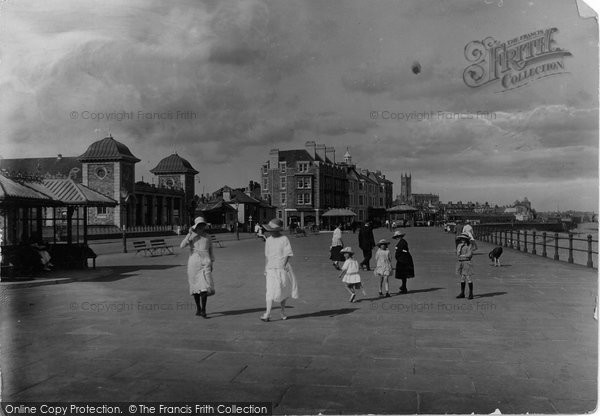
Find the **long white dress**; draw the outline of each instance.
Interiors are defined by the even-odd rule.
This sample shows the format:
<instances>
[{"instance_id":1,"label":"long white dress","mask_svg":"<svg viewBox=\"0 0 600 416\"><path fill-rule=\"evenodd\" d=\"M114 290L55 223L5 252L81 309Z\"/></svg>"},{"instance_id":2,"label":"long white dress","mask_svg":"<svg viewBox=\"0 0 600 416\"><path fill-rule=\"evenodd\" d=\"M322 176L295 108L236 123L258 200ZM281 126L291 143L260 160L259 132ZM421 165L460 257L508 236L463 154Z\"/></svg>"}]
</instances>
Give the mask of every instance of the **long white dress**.
<instances>
[{"instance_id":1,"label":"long white dress","mask_svg":"<svg viewBox=\"0 0 600 416\"><path fill-rule=\"evenodd\" d=\"M191 252L188 261L188 265L187 269L189 288L190 294L198 294L206 291L209 296L215 294L214 282L212 276L212 264L214 260L212 245L210 238L207 234L203 234L189 233L180 244L181 249L189 245Z\"/></svg>"},{"instance_id":2,"label":"long white dress","mask_svg":"<svg viewBox=\"0 0 600 416\"><path fill-rule=\"evenodd\" d=\"M293 256L293 254L289 240L286 236L275 237L271 236L266 239L265 245L266 267L265 265L266 287L266 301L280 302L290 297L296 299L298 298L298 289L296 279L291 264L284 265L286 257Z\"/></svg>"}]
</instances>

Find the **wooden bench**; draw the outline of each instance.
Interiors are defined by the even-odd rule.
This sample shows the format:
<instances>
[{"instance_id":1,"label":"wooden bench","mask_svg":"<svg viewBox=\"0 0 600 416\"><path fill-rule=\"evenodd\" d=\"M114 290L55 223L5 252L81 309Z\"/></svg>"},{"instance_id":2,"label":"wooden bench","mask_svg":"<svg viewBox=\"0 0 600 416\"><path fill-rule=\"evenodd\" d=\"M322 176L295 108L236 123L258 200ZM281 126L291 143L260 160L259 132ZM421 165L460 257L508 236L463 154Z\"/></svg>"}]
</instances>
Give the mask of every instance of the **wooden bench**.
<instances>
[{"instance_id":1,"label":"wooden bench","mask_svg":"<svg viewBox=\"0 0 600 416\"><path fill-rule=\"evenodd\" d=\"M150 240L150 246L148 249L152 256L156 255L154 254L156 253L160 253L160 255L169 254L170 254L174 255L173 246L171 245L167 245L164 239L153 239L155 240Z\"/></svg>"},{"instance_id":2,"label":"wooden bench","mask_svg":"<svg viewBox=\"0 0 600 416\"><path fill-rule=\"evenodd\" d=\"M210 235L211 242L214 244L218 244L219 246L219 247L223 248L222 242L218 239L216 235L212 234L213 235Z\"/></svg>"},{"instance_id":3,"label":"wooden bench","mask_svg":"<svg viewBox=\"0 0 600 416\"><path fill-rule=\"evenodd\" d=\"M145 241L134 241L133 244L134 250L136 251L136 255L140 253L141 252L143 252L145 257L149 252L149 250L147 246Z\"/></svg>"},{"instance_id":4,"label":"wooden bench","mask_svg":"<svg viewBox=\"0 0 600 416\"><path fill-rule=\"evenodd\" d=\"M97 255L96 254L93 250L86 245L82 249L82 256L85 260L85 267L87 267L87 260L92 258L93 262L93 266L94 270L96 267L96 263L95 263Z\"/></svg>"}]
</instances>

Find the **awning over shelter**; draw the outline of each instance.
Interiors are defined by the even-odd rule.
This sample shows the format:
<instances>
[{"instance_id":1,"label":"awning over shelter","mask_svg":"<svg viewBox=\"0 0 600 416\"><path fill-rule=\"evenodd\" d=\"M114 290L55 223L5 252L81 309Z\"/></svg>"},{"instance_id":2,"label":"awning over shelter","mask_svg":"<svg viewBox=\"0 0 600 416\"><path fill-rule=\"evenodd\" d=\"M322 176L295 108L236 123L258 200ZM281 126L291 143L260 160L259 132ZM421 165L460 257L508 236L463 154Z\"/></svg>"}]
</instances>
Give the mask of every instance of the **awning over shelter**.
<instances>
[{"instance_id":1,"label":"awning over shelter","mask_svg":"<svg viewBox=\"0 0 600 416\"><path fill-rule=\"evenodd\" d=\"M62 205L60 202L55 200L45 193L27 186L5 176L0 174L0 206L54 206Z\"/></svg>"},{"instance_id":2,"label":"awning over shelter","mask_svg":"<svg viewBox=\"0 0 600 416\"><path fill-rule=\"evenodd\" d=\"M334 208L322 214L322 216L332 217L335 216L340 216L344 217L351 216L356 216L356 214L352 211L348 209L344 209Z\"/></svg>"},{"instance_id":3,"label":"awning over shelter","mask_svg":"<svg viewBox=\"0 0 600 416\"><path fill-rule=\"evenodd\" d=\"M43 186L50 191L50 195L64 204L70 206L90 206L94 207L103 206L109 206L113 207L119 204L115 200L70 179L44 179Z\"/></svg>"},{"instance_id":4,"label":"awning over shelter","mask_svg":"<svg viewBox=\"0 0 600 416\"><path fill-rule=\"evenodd\" d=\"M395 206L388 209L387 210L388 213L407 213L416 212L419 210L416 208L405 204L402 204Z\"/></svg>"}]
</instances>

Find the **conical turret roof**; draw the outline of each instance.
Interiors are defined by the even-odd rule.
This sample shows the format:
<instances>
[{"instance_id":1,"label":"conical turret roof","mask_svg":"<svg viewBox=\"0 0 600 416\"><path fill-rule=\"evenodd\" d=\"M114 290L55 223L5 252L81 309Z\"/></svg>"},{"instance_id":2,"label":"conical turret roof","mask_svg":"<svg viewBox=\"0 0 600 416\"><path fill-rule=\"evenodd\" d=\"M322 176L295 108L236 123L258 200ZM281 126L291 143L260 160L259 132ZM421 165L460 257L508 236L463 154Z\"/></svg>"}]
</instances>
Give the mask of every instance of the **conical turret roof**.
<instances>
[{"instance_id":1,"label":"conical turret roof","mask_svg":"<svg viewBox=\"0 0 600 416\"><path fill-rule=\"evenodd\" d=\"M200 173L194 169L188 161L180 156L176 153L175 153L161 160L156 167L150 170L150 172L156 174L179 173L190 173L195 174Z\"/></svg>"},{"instance_id":2,"label":"conical turret roof","mask_svg":"<svg viewBox=\"0 0 600 416\"><path fill-rule=\"evenodd\" d=\"M123 160L135 163L141 161L133 155L127 146L117 141L111 136L110 136L95 142L90 145L84 154L83 154L77 159L82 162L103 161L114 161Z\"/></svg>"}]
</instances>

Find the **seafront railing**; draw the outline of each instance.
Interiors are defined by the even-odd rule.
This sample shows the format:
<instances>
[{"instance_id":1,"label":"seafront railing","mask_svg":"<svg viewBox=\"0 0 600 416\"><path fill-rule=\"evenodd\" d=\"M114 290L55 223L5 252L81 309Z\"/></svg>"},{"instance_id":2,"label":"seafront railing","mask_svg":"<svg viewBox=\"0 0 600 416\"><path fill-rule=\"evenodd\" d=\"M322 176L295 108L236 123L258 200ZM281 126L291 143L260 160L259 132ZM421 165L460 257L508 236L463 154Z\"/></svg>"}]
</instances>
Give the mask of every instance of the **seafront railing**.
<instances>
[{"instance_id":1,"label":"seafront railing","mask_svg":"<svg viewBox=\"0 0 600 416\"><path fill-rule=\"evenodd\" d=\"M568 263L584 264L588 267L593 268L595 263L597 268L598 243L598 239L594 239L592 235L588 234L585 238L576 237L574 233L542 232L534 230L504 229L500 229L496 227L487 227L483 225L474 226L474 235L475 239L496 245L548 258L550 255L553 260L561 261L566 255ZM594 257L597 258L594 264Z\"/></svg>"}]
</instances>

